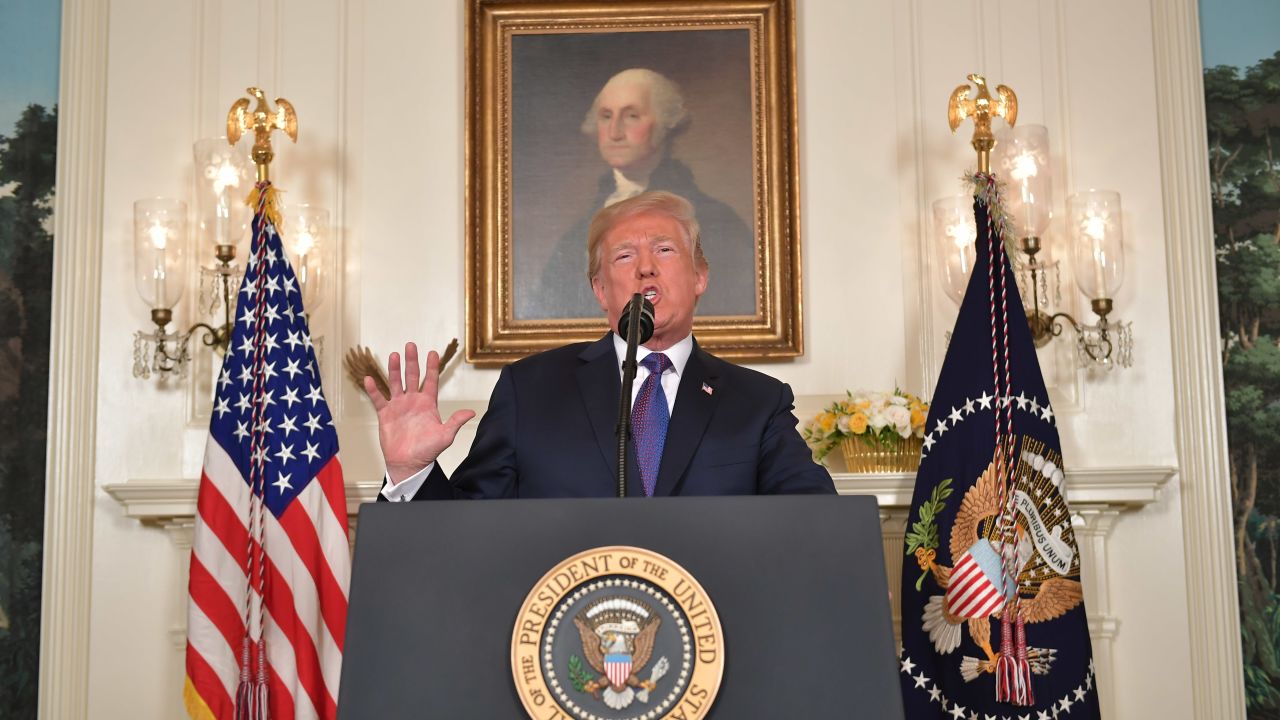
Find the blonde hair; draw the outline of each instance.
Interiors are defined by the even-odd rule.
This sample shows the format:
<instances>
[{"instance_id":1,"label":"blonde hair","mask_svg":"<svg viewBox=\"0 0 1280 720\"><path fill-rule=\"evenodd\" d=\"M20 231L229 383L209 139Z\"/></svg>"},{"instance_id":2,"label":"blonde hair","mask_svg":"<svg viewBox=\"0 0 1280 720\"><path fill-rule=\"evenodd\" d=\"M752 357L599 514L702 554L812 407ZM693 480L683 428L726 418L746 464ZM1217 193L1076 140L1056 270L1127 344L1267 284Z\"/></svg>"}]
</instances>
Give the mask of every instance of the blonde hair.
<instances>
[{"instance_id":1,"label":"blonde hair","mask_svg":"<svg viewBox=\"0 0 1280 720\"><path fill-rule=\"evenodd\" d=\"M643 214L655 214L667 216L676 221L684 232L686 242L693 254L695 268L706 271L709 267L700 242L700 226L696 218L692 204L681 196L665 191L650 191L602 208L593 217L589 226L587 246L588 260L588 281L592 280L598 275L602 259L601 248L604 238L617 223L627 218Z\"/></svg>"}]
</instances>

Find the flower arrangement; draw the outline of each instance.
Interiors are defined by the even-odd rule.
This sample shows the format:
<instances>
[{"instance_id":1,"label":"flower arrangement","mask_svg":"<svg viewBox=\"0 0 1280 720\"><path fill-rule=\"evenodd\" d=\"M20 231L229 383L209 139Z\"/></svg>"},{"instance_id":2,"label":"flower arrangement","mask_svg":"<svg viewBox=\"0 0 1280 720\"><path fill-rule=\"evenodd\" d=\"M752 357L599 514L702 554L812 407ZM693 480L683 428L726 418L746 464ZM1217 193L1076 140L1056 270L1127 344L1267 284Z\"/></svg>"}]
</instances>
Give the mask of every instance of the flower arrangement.
<instances>
[{"instance_id":1,"label":"flower arrangement","mask_svg":"<svg viewBox=\"0 0 1280 720\"><path fill-rule=\"evenodd\" d=\"M846 399L835 402L803 425L802 435L819 462L837 446L842 446L850 472L909 470L918 462L919 451L930 406L918 397L899 390L891 392L848 392Z\"/></svg>"}]
</instances>

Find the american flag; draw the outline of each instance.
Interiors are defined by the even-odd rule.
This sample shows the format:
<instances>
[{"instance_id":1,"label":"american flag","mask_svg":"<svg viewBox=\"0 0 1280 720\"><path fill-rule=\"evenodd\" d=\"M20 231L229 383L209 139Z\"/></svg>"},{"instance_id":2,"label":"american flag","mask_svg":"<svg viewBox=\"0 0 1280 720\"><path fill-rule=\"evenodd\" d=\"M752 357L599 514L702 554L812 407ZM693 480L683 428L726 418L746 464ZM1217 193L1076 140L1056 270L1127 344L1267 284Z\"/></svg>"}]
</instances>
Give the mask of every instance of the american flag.
<instances>
[{"instance_id":1,"label":"american flag","mask_svg":"<svg viewBox=\"0 0 1280 720\"><path fill-rule=\"evenodd\" d=\"M238 303L233 339L219 376L200 486L190 568L185 704L192 719L334 718L344 639L350 566L345 495L336 434L324 396L296 276L286 258L275 219L275 189L261 182L250 200L256 206L253 240Z\"/></svg>"}]
</instances>

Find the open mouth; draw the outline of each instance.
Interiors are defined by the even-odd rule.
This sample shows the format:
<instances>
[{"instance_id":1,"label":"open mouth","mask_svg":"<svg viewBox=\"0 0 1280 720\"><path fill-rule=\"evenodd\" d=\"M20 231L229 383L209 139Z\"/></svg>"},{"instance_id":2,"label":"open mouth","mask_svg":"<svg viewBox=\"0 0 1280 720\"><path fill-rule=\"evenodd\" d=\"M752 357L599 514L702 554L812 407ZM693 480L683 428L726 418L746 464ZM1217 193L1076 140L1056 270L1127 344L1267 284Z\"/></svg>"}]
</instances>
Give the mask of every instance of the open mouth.
<instances>
[{"instance_id":1,"label":"open mouth","mask_svg":"<svg viewBox=\"0 0 1280 720\"><path fill-rule=\"evenodd\" d=\"M656 287L647 287L641 290L643 298L651 303L655 303L660 295Z\"/></svg>"}]
</instances>

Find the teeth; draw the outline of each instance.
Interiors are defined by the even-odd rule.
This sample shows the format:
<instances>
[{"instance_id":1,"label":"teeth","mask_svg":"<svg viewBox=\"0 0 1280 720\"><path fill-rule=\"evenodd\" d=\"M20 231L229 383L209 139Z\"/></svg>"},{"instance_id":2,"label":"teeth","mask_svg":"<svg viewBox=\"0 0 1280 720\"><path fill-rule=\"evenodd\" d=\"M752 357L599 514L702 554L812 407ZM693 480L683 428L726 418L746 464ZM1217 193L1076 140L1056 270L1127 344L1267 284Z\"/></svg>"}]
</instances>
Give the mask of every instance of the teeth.
<instances>
[{"instance_id":1,"label":"teeth","mask_svg":"<svg viewBox=\"0 0 1280 720\"><path fill-rule=\"evenodd\" d=\"M647 290L643 295L644 298L648 300L652 300L657 294L655 290Z\"/></svg>"}]
</instances>

